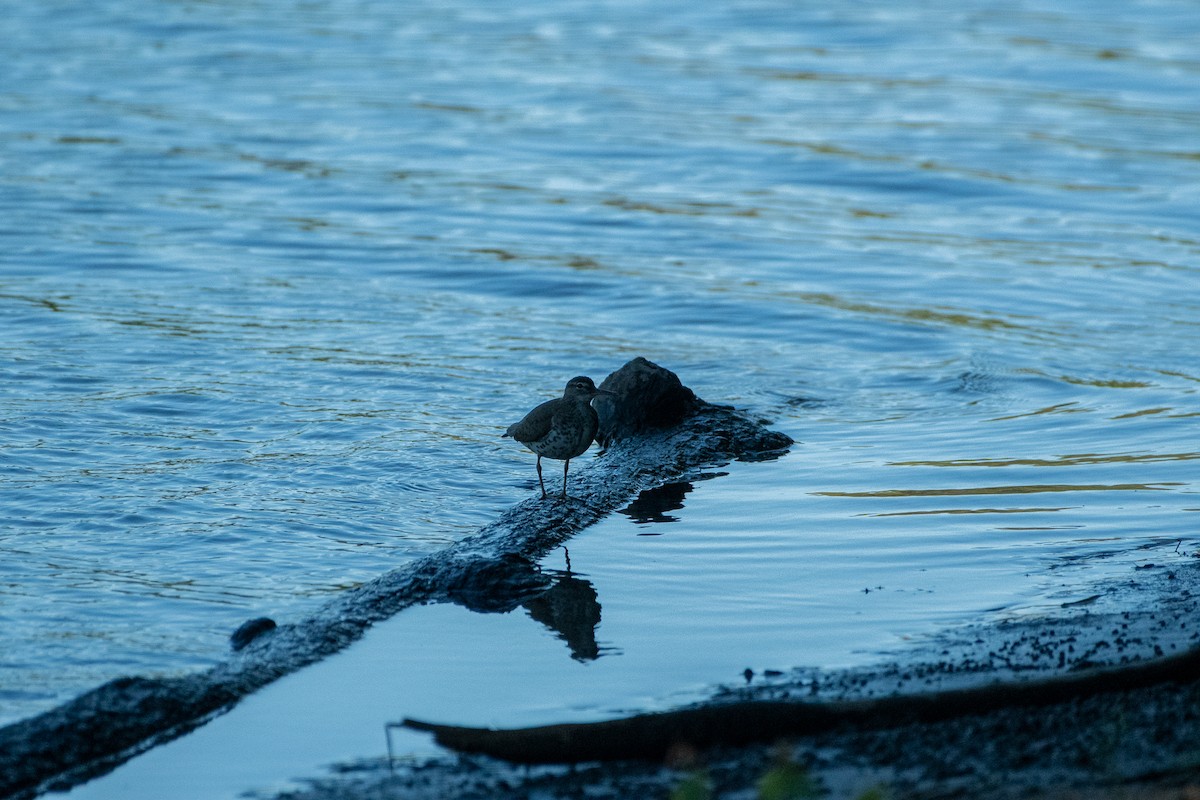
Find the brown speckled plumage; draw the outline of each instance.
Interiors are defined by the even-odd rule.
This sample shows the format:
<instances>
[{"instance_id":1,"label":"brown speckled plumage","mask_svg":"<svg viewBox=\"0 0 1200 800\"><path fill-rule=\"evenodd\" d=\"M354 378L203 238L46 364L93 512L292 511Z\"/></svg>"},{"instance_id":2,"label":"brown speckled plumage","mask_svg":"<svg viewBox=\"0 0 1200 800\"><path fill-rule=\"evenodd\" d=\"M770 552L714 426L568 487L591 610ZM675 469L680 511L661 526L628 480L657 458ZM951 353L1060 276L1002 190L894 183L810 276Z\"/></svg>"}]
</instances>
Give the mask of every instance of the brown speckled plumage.
<instances>
[{"instance_id":1,"label":"brown speckled plumage","mask_svg":"<svg viewBox=\"0 0 1200 800\"><path fill-rule=\"evenodd\" d=\"M598 419L590 400L598 394L607 393L596 388L592 380L584 375L572 379L566 385L562 397L542 403L529 412L522 420L509 426L504 436L513 438L538 455L537 470L543 498L546 494L540 463L542 456L564 461L562 497L566 499L566 478L570 459L583 454L593 442L598 426Z\"/></svg>"}]
</instances>

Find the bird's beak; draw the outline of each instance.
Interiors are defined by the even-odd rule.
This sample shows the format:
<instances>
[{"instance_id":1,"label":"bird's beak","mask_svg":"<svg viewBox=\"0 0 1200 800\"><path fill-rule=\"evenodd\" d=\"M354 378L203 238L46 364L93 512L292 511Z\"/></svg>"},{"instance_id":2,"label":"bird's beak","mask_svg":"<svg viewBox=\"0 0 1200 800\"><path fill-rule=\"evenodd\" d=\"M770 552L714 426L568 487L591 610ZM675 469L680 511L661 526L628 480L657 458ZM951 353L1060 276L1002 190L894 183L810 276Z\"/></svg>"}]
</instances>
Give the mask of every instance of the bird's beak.
<instances>
[{"instance_id":1,"label":"bird's beak","mask_svg":"<svg viewBox=\"0 0 1200 800\"><path fill-rule=\"evenodd\" d=\"M607 390L600 389L596 389L596 395L605 395L615 397L617 396L617 393Z\"/></svg>"}]
</instances>

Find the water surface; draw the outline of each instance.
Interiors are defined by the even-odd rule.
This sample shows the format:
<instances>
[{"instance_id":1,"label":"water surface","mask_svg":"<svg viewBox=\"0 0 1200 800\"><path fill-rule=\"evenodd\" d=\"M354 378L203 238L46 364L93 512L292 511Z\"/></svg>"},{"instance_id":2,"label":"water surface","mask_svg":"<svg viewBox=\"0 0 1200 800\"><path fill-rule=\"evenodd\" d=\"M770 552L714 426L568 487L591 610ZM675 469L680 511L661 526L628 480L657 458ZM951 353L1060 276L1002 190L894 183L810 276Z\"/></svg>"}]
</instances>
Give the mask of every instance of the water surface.
<instances>
[{"instance_id":1,"label":"water surface","mask_svg":"<svg viewBox=\"0 0 1200 800\"><path fill-rule=\"evenodd\" d=\"M1185 2L805 5L761 3L398 4L333 0L281 9L270 3L108 1L84 5L32 4L10 10L0 51L9 74L0 91L0 521L1 723L35 714L120 674L178 674L222 659L228 633L247 617L301 618L335 593L464 536L537 488L530 454L499 438L504 427L580 373L599 378L639 354L673 369L706 400L736 404L801 442L779 462L712 468L732 474L695 484L667 523L612 518L571 544L572 568L592 584L603 610L595 659L577 659L547 631L565 668L628 663L667 631L714 657L697 668L655 664L662 677L637 696L648 705L728 680L738 669L862 663L905 638L989 612L1026 613L1074 598L1084 581L1195 551L1200 279L1200 67L1195 9ZM603 713L627 701L602 697L586 708Z\"/></svg>"}]
</instances>

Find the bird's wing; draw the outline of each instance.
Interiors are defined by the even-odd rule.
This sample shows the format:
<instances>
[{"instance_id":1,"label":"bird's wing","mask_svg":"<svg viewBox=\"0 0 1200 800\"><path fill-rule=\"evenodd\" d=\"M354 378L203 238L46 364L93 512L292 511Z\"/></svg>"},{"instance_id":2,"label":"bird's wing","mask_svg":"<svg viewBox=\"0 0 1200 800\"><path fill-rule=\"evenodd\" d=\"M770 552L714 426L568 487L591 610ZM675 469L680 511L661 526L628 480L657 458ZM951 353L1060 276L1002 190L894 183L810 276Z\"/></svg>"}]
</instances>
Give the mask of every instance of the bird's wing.
<instances>
[{"instance_id":1,"label":"bird's wing","mask_svg":"<svg viewBox=\"0 0 1200 800\"><path fill-rule=\"evenodd\" d=\"M543 438L551 429L553 418L553 407L554 401L548 401L532 409L522 420L509 426L505 434L521 442L532 442Z\"/></svg>"},{"instance_id":2,"label":"bird's wing","mask_svg":"<svg viewBox=\"0 0 1200 800\"><path fill-rule=\"evenodd\" d=\"M598 418L594 409L589 405L585 405L581 408L560 408L558 413L553 416L552 425L570 431L578 429L580 437L589 429L591 434L587 436L588 446L593 441L598 427Z\"/></svg>"}]
</instances>

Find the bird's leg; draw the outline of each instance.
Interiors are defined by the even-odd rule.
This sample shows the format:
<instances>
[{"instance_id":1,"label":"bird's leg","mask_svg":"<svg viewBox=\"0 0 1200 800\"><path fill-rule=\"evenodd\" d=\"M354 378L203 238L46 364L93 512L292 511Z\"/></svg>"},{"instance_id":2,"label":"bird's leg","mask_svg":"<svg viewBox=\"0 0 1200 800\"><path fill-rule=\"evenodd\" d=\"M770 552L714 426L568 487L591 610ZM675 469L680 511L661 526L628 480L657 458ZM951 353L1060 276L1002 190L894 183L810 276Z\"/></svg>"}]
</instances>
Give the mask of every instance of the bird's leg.
<instances>
[{"instance_id":1,"label":"bird's leg","mask_svg":"<svg viewBox=\"0 0 1200 800\"><path fill-rule=\"evenodd\" d=\"M569 459L564 460L564 468L562 489L562 493L561 495L562 499L567 499L567 492L566 494L567 487L567 473L569 465Z\"/></svg>"},{"instance_id":2,"label":"bird's leg","mask_svg":"<svg viewBox=\"0 0 1200 800\"><path fill-rule=\"evenodd\" d=\"M546 494L540 462L541 460L541 456L540 453L537 457L536 466L542 493L542 498L545 499L547 495Z\"/></svg>"}]
</instances>

